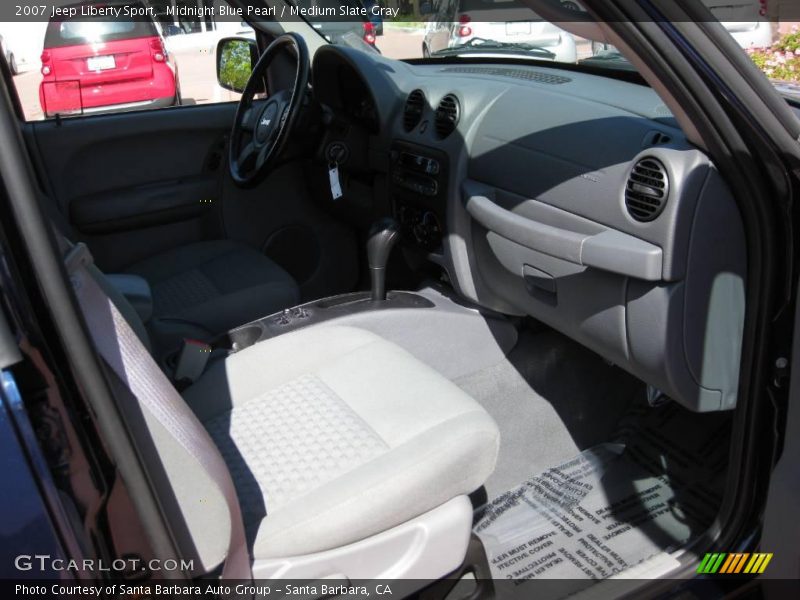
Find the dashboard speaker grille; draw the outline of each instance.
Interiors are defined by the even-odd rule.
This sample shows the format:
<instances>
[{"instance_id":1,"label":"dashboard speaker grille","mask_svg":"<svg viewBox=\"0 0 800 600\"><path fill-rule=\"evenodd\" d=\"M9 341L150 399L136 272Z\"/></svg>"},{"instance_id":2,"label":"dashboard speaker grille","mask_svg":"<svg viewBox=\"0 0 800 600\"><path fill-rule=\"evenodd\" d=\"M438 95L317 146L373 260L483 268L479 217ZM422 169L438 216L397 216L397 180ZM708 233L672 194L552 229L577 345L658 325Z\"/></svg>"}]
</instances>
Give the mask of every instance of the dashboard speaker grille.
<instances>
[{"instance_id":1,"label":"dashboard speaker grille","mask_svg":"<svg viewBox=\"0 0 800 600\"><path fill-rule=\"evenodd\" d=\"M469 66L445 67L442 72L470 74L482 74L508 77L555 85L556 84L563 84L572 81L569 77L554 74L530 69L517 69L497 67Z\"/></svg>"},{"instance_id":2,"label":"dashboard speaker grille","mask_svg":"<svg viewBox=\"0 0 800 600\"><path fill-rule=\"evenodd\" d=\"M443 139L452 133L457 126L460 114L460 107L459 102L456 96L452 94L448 94L443 97L438 106L435 113L435 129L438 136Z\"/></svg>"},{"instance_id":3,"label":"dashboard speaker grille","mask_svg":"<svg viewBox=\"0 0 800 600\"><path fill-rule=\"evenodd\" d=\"M633 166L626 185L625 194L625 204L630 215L636 220L642 222L652 221L660 215L667 201L669 184L666 169L661 162L653 158L648 157L640 160Z\"/></svg>"},{"instance_id":4,"label":"dashboard speaker grille","mask_svg":"<svg viewBox=\"0 0 800 600\"><path fill-rule=\"evenodd\" d=\"M423 114L425 103L425 96L421 89L414 89L409 95L404 106L403 113L403 126L406 132L413 130L419 123Z\"/></svg>"}]
</instances>

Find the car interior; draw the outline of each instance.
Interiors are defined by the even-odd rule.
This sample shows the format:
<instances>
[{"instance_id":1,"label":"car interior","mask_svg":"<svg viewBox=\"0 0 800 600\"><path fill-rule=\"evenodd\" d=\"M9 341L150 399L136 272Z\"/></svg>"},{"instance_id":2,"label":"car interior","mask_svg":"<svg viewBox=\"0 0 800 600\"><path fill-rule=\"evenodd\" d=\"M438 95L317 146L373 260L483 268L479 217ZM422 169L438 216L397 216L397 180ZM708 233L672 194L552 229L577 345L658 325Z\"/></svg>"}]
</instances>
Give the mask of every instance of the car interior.
<instances>
[{"instance_id":1,"label":"car interior","mask_svg":"<svg viewBox=\"0 0 800 600\"><path fill-rule=\"evenodd\" d=\"M244 574L258 578L437 579L458 572L505 578L583 578L576 587L627 572L667 573L712 524L722 501L732 412L737 402L747 274L744 226L730 188L709 155L657 91L639 80L531 61L399 61L346 46L318 43L310 48L307 30L272 39L260 30L261 54L240 101L27 122L21 126L44 211L59 241L78 302L182 556L194 558L193 576Z\"/></svg>"}]
</instances>

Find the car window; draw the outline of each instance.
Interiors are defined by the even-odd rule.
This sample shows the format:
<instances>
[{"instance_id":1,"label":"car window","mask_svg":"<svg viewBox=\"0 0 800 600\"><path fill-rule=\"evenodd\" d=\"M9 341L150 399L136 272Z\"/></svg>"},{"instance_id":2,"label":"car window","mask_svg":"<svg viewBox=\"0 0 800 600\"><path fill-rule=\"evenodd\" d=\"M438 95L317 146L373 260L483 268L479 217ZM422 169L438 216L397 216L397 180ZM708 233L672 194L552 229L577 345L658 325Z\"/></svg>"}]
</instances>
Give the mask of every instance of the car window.
<instances>
[{"instance_id":1,"label":"car window","mask_svg":"<svg viewBox=\"0 0 800 600\"><path fill-rule=\"evenodd\" d=\"M104 43L159 35L153 22L139 21L129 17L122 16L120 20L112 21L107 21L100 18L93 18L77 20L53 20L48 24L44 41L44 49L75 45Z\"/></svg>"},{"instance_id":2,"label":"car window","mask_svg":"<svg viewBox=\"0 0 800 600\"><path fill-rule=\"evenodd\" d=\"M75 15L47 15L38 21L0 22L4 58L12 67L13 77L25 119L30 121L61 117L78 118L89 115L233 101L238 99L237 93L222 88L217 84L215 57L218 39L229 36L254 37L253 29L244 21L213 17L225 0L137 0L88 0L62 3L66 8L75 7ZM111 19L98 10L109 6L124 8ZM210 9L203 15L197 7Z\"/></svg>"}]
</instances>

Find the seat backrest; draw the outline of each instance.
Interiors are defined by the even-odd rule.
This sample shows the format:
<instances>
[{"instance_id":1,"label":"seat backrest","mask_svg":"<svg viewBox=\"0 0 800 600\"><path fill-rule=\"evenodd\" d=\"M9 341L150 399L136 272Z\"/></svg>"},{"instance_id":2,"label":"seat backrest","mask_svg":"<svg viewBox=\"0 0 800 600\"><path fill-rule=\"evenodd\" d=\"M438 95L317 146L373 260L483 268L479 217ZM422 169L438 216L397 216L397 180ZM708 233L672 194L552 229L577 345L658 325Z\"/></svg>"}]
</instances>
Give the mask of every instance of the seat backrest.
<instances>
[{"instance_id":1,"label":"seat backrest","mask_svg":"<svg viewBox=\"0 0 800 600\"><path fill-rule=\"evenodd\" d=\"M158 366L134 329L138 317L131 307L133 324L129 323L102 284L103 276L91 263L91 257L83 244L69 249L66 261L77 299L94 345L107 367L112 385L145 467L153 482L182 558L194 560L192 575L210 573L224 561L223 577L250 580L250 564L240 509L234 486L224 460L206 430Z\"/></svg>"},{"instance_id":2,"label":"seat backrest","mask_svg":"<svg viewBox=\"0 0 800 600\"><path fill-rule=\"evenodd\" d=\"M102 291L114 304L148 351L152 354L152 344L147 330L137 311L124 296L111 283L102 271L95 266L92 261L84 265L97 284L101 287ZM69 226L63 219L56 219L57 211L53 211L50 200L40 195L40 205L51 208L47 212L50 219L50 225L60 249L65 255L76 246L73 237L66 235L64 231L70 231Z\"/></svg>"},{"instance_id":3,"label":"seat backrest","mask_svg":"<svg viewBox=\"0 0 800 600\"><path fill-rule=\"evenodd\" d=\"M93 264L87 266L89 273L105 294L120 312L125 320L134 332L144 347L152 354L152 345L148 332L137 311L130 303L124 295L119 292L117 288L113 286L104 273Z\"/></svg>"}]
</instances>

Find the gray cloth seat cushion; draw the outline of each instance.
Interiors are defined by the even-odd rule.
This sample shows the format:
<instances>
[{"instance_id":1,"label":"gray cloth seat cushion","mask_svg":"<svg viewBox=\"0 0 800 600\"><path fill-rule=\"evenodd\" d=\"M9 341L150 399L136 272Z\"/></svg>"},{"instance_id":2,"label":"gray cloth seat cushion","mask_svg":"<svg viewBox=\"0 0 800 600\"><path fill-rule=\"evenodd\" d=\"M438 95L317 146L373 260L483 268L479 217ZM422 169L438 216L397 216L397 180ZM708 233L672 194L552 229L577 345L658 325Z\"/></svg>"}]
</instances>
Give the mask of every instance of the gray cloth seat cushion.
<instances>
[{"instance_id":1,"label":"gray cloth seat cushion","mask_svg":"<svg viewBox=\"0 0 800 600\"><path fill-rule=\"evenodd\" d=\"M400 348L365 330L344 326L322 325L302 329L249 347L212 366L204 376L184 392L184 398L205 425L230 468L240 501L253 559L301 555L339 547L389 529L422 514L461 494L468 494L482 486L494 468L499 445L498 427L482 407L449 381Z\"/></svg>"},{"instance_id":2,"label":"gray cloth seat cushion","mask_svg":"<svg viewBox=\"0 0 800 600\"><path fill-rule=\"evenodd\" d=\"M159 322L190 325L190 334L204 333L214 335L299 303L299 287L289 274L271 260L245 244L228 240L218 240L190 244L164 252L129 267L126 272L144 277L151 286L153 297L153 311L152 324L157 330Z\"/></svg>"}]
</instances>

